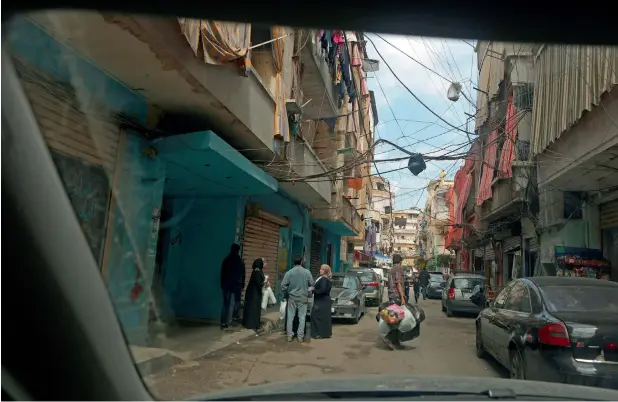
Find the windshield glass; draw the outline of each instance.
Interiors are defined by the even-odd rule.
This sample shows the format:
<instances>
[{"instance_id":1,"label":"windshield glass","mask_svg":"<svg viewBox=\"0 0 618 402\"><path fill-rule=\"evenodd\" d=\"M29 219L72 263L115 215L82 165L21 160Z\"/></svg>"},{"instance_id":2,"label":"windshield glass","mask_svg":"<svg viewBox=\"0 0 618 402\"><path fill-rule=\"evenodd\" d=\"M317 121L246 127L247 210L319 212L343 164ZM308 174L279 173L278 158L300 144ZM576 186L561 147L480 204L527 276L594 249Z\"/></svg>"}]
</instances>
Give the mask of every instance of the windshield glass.
<instances>
[{"instance_id":1,"label":"windshield glass","mask_svg":"<svg viewBox=\"0 0 618 402\"><path fill-rule=\"evenodd\" d=\"M358 286L357 287L358 284L356 280L356 277L348 275L344 276L334 276L332 282L332 287L337 288L343 288L353 290L357 290Z\"/></svg>"},{"instance_id":2,"label":"windshield glass","mask_svg":"<svg viewBox=\"0 0 618 402\"><path fill-rule=\"evenodd\" d=\"M618 313L618 292L616 288L588 286L570 286L566 287L554 286L543 286L540 289L545 304L549 312L579 312L594 311L600 313L607 313L614 314Z\"/></svg>"},{"instance_id":3,"label":"windshield glass","mask_svg":"<svg viewBox=\"0 0 618 402\"><path fill-rule=\"evenodd\" d=\"M486 284L483 295L491 302L514 280L552 274L618 282L618 108L618 46L506 42L489 38L445 38L375 33L347 20L356 3L334 2L324 9L308 3L261 7L260 14L288 15L287 24L271 26L245 21L210 19L206 4L199 18L139 15L108 11L52 10L26 14L3 26L3 73L15 69L16 85L23 93L2 100L5 106L24 102L23 114L2 116L9 120L35 119L17 135L43 152L37 174L51 175L29 191L47 200L47 185L62 185L73 220L42 229L62 239L67 227L82 229L76 243L88 248L116 314L120 325L137 369L156 398L177 400L240 387L371 374L433 375L440 381L447 376L504 377L505 371L477 356L491 354L516 376L542 381L575 380L566 354L542 370L532 370L536 360L511 363L504 328L531 328L536 323L493 320L474 320L482 311L466 298L475 286ZM613 313L618 302L615 287L545 287L543 297L551 311ZM401 298L422 308L427 319L404 336L387 339L378 314L384 303ZM500 24L524 31L525 11L513 5L522 15L506 12ZM309 8L332 22L299 26ZM587 384L613 384L602 370L590 370ZM338 303L342 288L352 289L356 304ZM50 199L49 209L24 212L24 216L57 216ZM20 160L32 150L19 148L4 160ZM19 182L29 170L4 170ZM77 278L68 278L80 292L88 288ZM594 240L595 249L581 248L584 238ZM108 306L87 306L93 317ZM508 291L496 306L510 306ZM396 18L387 27L404 27ZM106 385L105 376L91 380Z\"/></svg>"},{"instance_id":4,"label":"windshield glass","mask_svg":"<svg viewBox=\"0 0 618 402\"><path fill-rule=\"evenodd\" d=\"M358 272L357 275L361 281L362 282L370 282L374 281L374 277L372 272Z\"/></svg>"}]
</instances>

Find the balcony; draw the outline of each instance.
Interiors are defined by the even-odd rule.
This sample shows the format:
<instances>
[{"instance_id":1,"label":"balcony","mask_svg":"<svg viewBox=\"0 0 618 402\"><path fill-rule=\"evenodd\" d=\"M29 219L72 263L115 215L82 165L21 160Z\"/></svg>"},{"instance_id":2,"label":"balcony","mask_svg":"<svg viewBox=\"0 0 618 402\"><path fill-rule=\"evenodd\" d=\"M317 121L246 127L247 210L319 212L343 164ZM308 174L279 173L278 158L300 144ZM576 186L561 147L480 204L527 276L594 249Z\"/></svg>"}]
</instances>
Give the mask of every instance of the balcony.
<instances>
[{"instance_id":1,"label":"balcony","mask_svg":"<svg viewBox=\"0 0 618 402\"><path fill-rule=\"evenodd\" d=\"M310 38L302 38L308 42L301 52L302 68L302 88L306 99L311 101L303 107L303 118L313 119L328 116L333 116L337 115L338 109L338 102L339 96L332 79L329 67L323 54L319 40L316 36L315 31L309 31Z\"/></svg>"},{"instance_id":2,"label":"balcony","mask_svg":"<svg viewBox=\"0 0 618 402\"><path fill-rule=\"evenodd\" d=\"M427 229L420 229L418 232L418 238L422 240L426 240L427 239L428 231Z\"/></svg>"},{"instance_id":3,"label":"balcony","mask_svg":"<svg viewBox=\"0 0 618 402\"><path fill-rule=\"evenodd\" d=\"M271 82L264 78L263 71L249 70L245 77L235 63L220 65L208 64L196 56L181 33L177 19L118 15L93 12L54 11L53 20L48 14L42 13L16 22L14 38L31 38L27 41L19 39L14 47L19 57L37 67L42 64L50 64L41 55L49 54L51 49L62 56L64 64L71 65L71 57L82 56L129 88L134 88L152 107L142 113L148 115L149 124L169 136L201 131L212 131L258 166L264 166L264 160L279 166L290 160L284 177L300 177L327 171L309 144L292 138L287 154L275 147L274 132L274 98ZM331 185L327 182L298 183L294 184L283 182L281 186L294 198L303 204L328 206L331 200ZM282 173L263 168L279 179ZM101 92L113 92L114 88L102 88ZM293 42L294 35L285 39Z\"/></svg>"},{"instance_id":4,"label":"balcony","mask_svg":"<svg viewBox=\"0 0 618 402\"><path fill-rule=\"evenodd\" d=\"M359 214L349 200L338 191L332 194L331 203L329 208L314 208L311 213L311 218L314 223L326 229L331 232L341 236L356 236L363 233L364 228Z\"/></svg>"},{"instance_id":5,"label":"balcony","mask_svg":"<svg viewBox=\"0 0 618 402\"><path fill-rule=\"evenodd\" d=\"M534 180L535 174L535 170L532 162L524 161L513 161L512 166L513 172L513 176L509 178L497 178L492 181L492 197L484 202L481 207L481 219L484 221L494 221L508 216L512 214L520 214L522 205L526 200L526 191L531 180Z\"/></svg>"}]
</instances>

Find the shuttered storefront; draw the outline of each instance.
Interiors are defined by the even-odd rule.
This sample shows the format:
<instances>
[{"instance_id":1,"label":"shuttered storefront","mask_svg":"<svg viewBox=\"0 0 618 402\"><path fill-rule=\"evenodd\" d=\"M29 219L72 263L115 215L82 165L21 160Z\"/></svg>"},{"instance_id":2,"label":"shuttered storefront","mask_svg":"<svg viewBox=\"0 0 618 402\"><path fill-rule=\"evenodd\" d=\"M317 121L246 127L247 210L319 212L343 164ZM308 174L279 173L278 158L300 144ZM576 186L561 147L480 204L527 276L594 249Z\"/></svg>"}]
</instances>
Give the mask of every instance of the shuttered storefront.
<instances>
[{"instance_id":1,"label":"shuttered storefront","mask_svg":"<svg viewBox=\"0 0 618 402\"><path fill-rule=\"evenodd\" d=\"M80 111L79 104L74 91L70 86L55 81L48 75L19 60L14 59L16 68L44 139L50 150L56 166L95 258L101 265L105 244L112 185L121 135L118 125L106 111L104 107L93 99L89 99L91 110L97 110L96 116L92 113L85 114Z\"/></svg>"},{"instance_id":2,"label":"shuttered storefront","mask_svg":"<svg viewBox=\"0 0 618 402\"><path fill-rule=\"evenodd\" d=\"M277 289L277 283L278 252L280 233L280 227L289 225L287 220L260 211L256 216L248 216L245 220L242 249L242 256L245 262L246 276L246 284L248 284L252 273L252 265L255 260L259 258L263 258L268 262L263 274L268 275L273 289ZM243 300L244 298L244 288L243 290Z\"/></svg>"},{"instance_id":3,"label":"shuttered storefront","mask_svg":"<svg viewBox=\"0 0 618 402\"><path fill-rule=\"evenodd\" d=\"M509 252L514 251L518 249L521 249L521 237L517 236L513 236L502 241L502 251L505 252Z\"/></svg>"},{"instance_id":4,"label":"shuttered storefront","mask_svg":"<svg viewBox=\"0 0 618 402\"><path fill-rule=\"evenodd\" d=\"M600 206L600 225L601 229L607 229L611 228L618 227L618 200L615 200L608 203L602 204Z\"/></svg>"},{"instance_id":5,"label":"shuttered storefront","mask_svg":"<svg viewBox=\"0 0 618 402\"><path fill-rule=\"evenodd\" d=\"M321 264L321 252L323 237L323 230L319 226L313 225L312 231L309 268L313 278L317 278L319 275L319 271Z\"/></svg>"}]
</instances>

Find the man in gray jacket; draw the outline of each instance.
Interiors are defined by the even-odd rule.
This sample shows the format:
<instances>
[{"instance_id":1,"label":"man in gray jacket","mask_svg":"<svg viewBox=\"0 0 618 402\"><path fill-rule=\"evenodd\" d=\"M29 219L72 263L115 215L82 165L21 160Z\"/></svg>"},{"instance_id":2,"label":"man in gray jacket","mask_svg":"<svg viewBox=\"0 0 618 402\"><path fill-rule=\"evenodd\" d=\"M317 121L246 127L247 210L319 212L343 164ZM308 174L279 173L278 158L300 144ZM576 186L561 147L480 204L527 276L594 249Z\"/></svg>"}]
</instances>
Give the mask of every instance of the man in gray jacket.
<instances>
[{"instance_id":1,"label":"man in gray jacket","mask_svg":"<svg viewBox=\"0 0 618 402\"><path fill-rule=\"evenodd\" d=\"M299 323L297 333L299 342L303 342L308 305L309 297L309 293L313 286L313 279L310 272L302 266L303 262L303 258L299 256L294 258L294 267L285 274L282 281L281 289L287 300L287 341L291 342L294 336L293 327L294 316L298 313Z\"/></svg>"}]
</instances>

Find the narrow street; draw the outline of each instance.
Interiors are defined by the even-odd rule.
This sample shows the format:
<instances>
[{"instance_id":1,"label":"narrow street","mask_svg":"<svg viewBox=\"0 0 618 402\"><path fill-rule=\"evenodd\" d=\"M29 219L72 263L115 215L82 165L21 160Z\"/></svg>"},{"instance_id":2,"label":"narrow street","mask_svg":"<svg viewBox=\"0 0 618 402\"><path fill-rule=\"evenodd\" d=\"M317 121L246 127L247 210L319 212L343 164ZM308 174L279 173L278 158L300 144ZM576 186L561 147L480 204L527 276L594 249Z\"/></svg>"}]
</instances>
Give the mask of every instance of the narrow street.
<instances>
[{"instance_id":1,"label":"narrow street","mask_svg":"<svg viewBox=\"0 0 618 402\"><path fill-rule=\"evenodd\" d=\"M420 338L408 343L405 350L394 352L382 345L378 339L375 319L376 307L368 308L368 314L356 325L336 322L333 326L333 338L325 340L316 340L303 344L296 342L288 344L284 335L277 333L247 340L222 350L193 363L163 372L147 380L155 396L165 399L179 399L225 389L264 384L269 382L298 380L308 378L394 373L415 375L422 374L441 376L453 375L491 377L506 376L506 372L493 361L479 360L475 354L474 318L470 317L447 318L440 310L440 300L420 300L421 305L425 308L427 319L422 325Z\"/></svg>"}]
</instances>

